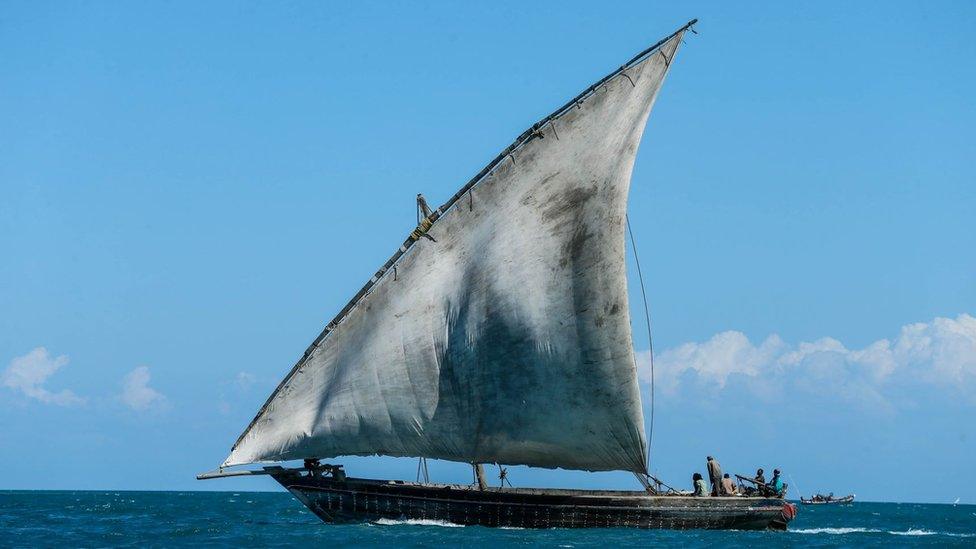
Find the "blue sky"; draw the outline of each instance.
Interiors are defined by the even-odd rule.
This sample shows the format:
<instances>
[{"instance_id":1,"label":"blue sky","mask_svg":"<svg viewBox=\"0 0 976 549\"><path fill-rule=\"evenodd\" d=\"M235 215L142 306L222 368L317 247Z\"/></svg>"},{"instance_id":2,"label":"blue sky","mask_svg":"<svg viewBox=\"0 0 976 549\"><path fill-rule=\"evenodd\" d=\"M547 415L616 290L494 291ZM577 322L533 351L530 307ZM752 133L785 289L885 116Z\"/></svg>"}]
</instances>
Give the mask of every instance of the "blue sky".
<instances>
[{"instance_id":1,"label":"blue sky","mask_svg":"<svg viewBox=\"0 0 976 549\"><path fill-rule=\"evenodd\" d=\"M802 490L856 491L864 499L976 503L964 487L976 484L976 473L965 465L976 449L976 191L975 6L968 2L786 3L493 3L484 6L291 3L285 7L215 2L134 5L5 3L0 12L0 468L0 488L183 489L275 489L268 479L199 483L191 477L218 464L256 409L319 331L413 228L416 192L440 204L524 129L641 49L697 16L701 35L689 35L651 116L634 173L630 211L651 301L659 382L652 470L682 487L712 453L734 472L781 466ZM634 486L628 475L516 469L510 479L521 485ZM414 460L344 459L353 475L412 478ZM466 466L434 463L434 480L468 480Z\"/></svg>"}]
</instances>

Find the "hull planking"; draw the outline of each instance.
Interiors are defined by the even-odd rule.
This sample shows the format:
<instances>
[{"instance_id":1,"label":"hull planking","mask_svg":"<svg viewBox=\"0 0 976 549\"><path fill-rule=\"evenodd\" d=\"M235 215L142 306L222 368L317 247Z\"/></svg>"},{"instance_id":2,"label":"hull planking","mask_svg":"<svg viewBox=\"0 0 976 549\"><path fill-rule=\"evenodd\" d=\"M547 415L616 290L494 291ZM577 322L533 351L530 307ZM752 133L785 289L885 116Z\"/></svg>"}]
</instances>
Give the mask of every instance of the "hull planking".
<instances>
[{"instance_id":1,"label":"hull planking","mask_svg":"<svg viewBox=\"0 0 976 549\"><path fill-rule=\"evenodd\" d=\"M742 497L698 497L671 495L650 495L644 492L623 491L495 488L480 490L476 487L348 478L340 480L316 475L301 474L294 470L284 470L271 475L326 523L374 522L381 519L402 520L433 520L465 525L526 528L577 528L620 527L654 529L700 529L785 530L789 521L795 514L795 507L781 499Z\"/></svg>"}]
</instances>

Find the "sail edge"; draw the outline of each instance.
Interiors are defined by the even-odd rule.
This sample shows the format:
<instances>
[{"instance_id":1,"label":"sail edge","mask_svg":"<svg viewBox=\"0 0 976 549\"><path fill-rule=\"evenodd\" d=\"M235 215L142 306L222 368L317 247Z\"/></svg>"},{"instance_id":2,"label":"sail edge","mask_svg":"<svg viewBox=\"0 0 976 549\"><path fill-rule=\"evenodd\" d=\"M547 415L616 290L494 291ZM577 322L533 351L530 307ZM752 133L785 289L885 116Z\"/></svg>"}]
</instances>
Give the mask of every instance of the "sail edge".
<instances>
[{"instance_id":1,"label":"sail edge","mask_svg":"<svg viewBox=\"0 0 976 549\"><path fill-rule=\"evenodd\" d=\"M433 229L440 217L457 205L464 195L486 179L502 161L542 135L542 131L547 124L557 120L568 112L578 103L584 101L609 81L624 74L626 70L642 62L670 41L692 27L698 20L693 19L671 34L634 56L626 63L588 87L557 109L528 128L462 187L448 200L435 210L428 219ZM281 381L236 440L223 466L234 466L255 463L276 462L272 460L243 461L231 463L230 458L280 393L308 361L318 347L369 293L371 289L388 277L390 270L404 257L413 250L418 239L408 236L398 249L325 327ZM392 455L370 453L349 455ZM522 463L506 463L506 465L527 465ZM394 456L399 457L421 457L417 456Z\"/></svg>"}]
</instances>

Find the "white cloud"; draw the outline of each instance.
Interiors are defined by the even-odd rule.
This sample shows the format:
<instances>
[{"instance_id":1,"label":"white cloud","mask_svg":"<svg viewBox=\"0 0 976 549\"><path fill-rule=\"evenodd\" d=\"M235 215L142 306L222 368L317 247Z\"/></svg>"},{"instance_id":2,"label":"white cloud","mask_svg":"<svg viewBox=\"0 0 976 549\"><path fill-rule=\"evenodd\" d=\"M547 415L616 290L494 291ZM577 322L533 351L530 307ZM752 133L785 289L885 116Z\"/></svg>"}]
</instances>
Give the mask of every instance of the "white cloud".
<instances>
[{"instance_id":1,"label":"white cloud","mask_svg":"<svg viewBox=\"0 0 976 549\"><path fill-rule=\"evenodd\" d=\"M918 323L903 327L901 333L891 351L897 363L905 365L932 383L946 387L957 387L972 391L976 385L976 318L963 314L955 319L937 318L930 323Z\"/></svg>"},{"instance_id":2,"label":"white cloud","mask_svg":"<svg viewBox=\"0 0 976 549\"><path fill-rule=\"evenodd\" d=\"M151 378L150 372L148 366L140 366L128 373L123 380L123 388L121 396L122 401L133 410L144 411L154 407L165 405L166 399L164 395L149 386L149 382Z\"/></svg>"},{"instance_id":3,"label":"white cloud","mask_svg":"<svg viewBox=\"0 0 976 549\"><path fill-rule=\"evenodd\" d=\"M961 397L971 403L976 403L976 318L964 313L954 319L937 318L930 322L904 326L895 340L880 339L860 349L849 349L836 339L828 337L795 345L786 344L776 335L771 335L757 346L739 331L722 332L701 343L691 342L666 350L655 357L656 385L662 389L664 395L677 395L680 389L719 392L735 381L737 390L747 390L762 397L776 391L806 392L883 408L892 406L889 390L917 388L923 386ZM639 354L641 378L646 381L649 375L647 351Z\"/></svg>"},{"instance_id":4,"label":"white cloud","mask_svg":"<svg viewBox=\"0 0 976 549\"><path fill-rule=\"evenodd\" d=\"M756 376L786 347L777 335L770 336L758 347L753 345L743 333L735 331L727 331L715 335L709 340L703 343L686 343L676 348L667 350L656 357L656 374L667 390L675 388L684 370L692 370L710 379L721 389L730 375L737 374ZM647 351L640 355L640 361L646 363L649 357ZM649 375L649 369L641 368L641 374Z\"/></svg>"},{"instance_id":5,"label":"white cloud","mask_svg":"<svg viewBox=\"0 0 976 549\"><path fill-rule=\"evenodd\" d=\"M25 355L13 359L0 378L2 385L41 402L65 406L83 404L85 399L66 389L54 393L43 386L55 372L68 364L69 360L65 354L52 358L44 347L37 347Z\"/></svg>"}]
</instances>

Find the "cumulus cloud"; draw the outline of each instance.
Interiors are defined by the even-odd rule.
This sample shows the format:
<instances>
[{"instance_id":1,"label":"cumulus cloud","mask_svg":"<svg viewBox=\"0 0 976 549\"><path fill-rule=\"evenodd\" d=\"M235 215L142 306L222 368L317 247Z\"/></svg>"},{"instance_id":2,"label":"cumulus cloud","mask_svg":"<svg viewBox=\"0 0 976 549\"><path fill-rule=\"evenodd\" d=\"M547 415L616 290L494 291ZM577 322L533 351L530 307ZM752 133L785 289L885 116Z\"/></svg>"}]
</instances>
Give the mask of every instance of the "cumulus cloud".
<instances>
[{"instance_id":1,"label":"cumulus cloud","mask_svg":"<svg viewBox=\"0 0 976 549\"><path fill-rule=\"evenodd\" d=\"M49 378L61 368L67 365L69 360L65 354L53 358L44 347L37 347L25 355L13 359L0 378L0 384L41 402L63 406L79 405L84 403L85 399L66 389L54 393L44 386Z\"/></svg>"},{"instance_id":2,"label":"cumulus cloud","mask_svg":"<svg viewBox=\"0 0 976 549\"><path fill-rule=\"evenodd\" d=\"M128 373L123 380L123 389L121 395L122 402L132 409L138 411L144 411L148 409L165 405L166 399L164 395L149 386L151 377L149 368L146 366L140 366Z\"/></svg>"},{"instance_id":3,"label":"cumulus cloud","mask_svg":"<svg viewBox=\"0 0 976 549\"><path fill-rule=\"evenodd\" d=\"M666 350L655 357L656 383L665 397L686 389L714 394L733 389L762 397L785 391L822 395L882 408L893 406L891 393L922 387L934 388L976 404L976 318L965 313L955 318L936 318L930 322L905 325L894 340L881 339L859 349L849 349L837 339L827 337L794 345L787 344L778 335L771 335L757 345L752 343L744 333L736 331L721 332L704 342L688 343ZM648 380L648 352L638 355L644 366L639 370L643 379Z\"/></svg>"}]
</instances>

